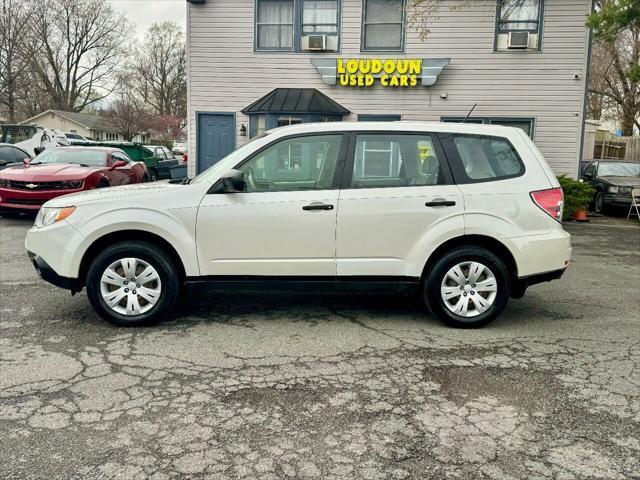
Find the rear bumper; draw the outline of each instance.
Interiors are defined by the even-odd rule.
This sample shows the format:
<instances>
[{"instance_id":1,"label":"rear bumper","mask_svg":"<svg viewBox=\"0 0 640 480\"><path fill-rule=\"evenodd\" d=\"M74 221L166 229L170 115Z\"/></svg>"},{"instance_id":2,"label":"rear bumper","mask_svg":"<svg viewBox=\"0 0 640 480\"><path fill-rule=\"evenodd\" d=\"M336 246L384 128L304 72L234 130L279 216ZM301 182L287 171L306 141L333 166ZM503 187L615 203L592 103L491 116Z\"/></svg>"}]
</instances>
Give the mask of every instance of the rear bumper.
<instances>
[{"instance_id":1,"label":"rear bumper","mask_svg":"<svg viewBox=\"0 0 640 480\"><path fill-rule=\"evenodd\" d=\"M158 179L172 179L171 172L172 168L178 165L178 160L166 160L158 162L156 168L158 175Z\"/></svg>"},{"instance_id":2,"label":"rear bumper","mask_svg":"<svg viewBox=\"0 0 640 480\"><path fill-rule=\"evenodd\" d=\"M519 278L518 280L522 285L526 287L537 284L542 283L548 282L560 279L563 275L567 268L562 268L562 269L541 273Z\"/></svg>"},{"instance_id":3,"label":"rear bumper","mask_svg":"<svg viewBox=\"0 0 640 480\"><path fill-rule=\"evenodd\" d=\"M517 266L518 278L524 278L535 277L539 275L543 275L547 272L553 272L563 270L568 266L572 253L571 239L570 235L559 225L547 234L539 235L518 237L509 239L507 244L514 256Z\"/></svg>"},{"instance_id":4,"label":"rear bumper","mask_svg":"<svg viewBox=\"0 0 640 480\"><path fill-rule=\"evenodd\" d=\"M27 251L28 254L32 261L34 267L41 278L46 281L58 287L73 291L79 291L81 286L78 279L65 277L60 275L41 257L32 252Z\"/></svg>"}]
</instances>

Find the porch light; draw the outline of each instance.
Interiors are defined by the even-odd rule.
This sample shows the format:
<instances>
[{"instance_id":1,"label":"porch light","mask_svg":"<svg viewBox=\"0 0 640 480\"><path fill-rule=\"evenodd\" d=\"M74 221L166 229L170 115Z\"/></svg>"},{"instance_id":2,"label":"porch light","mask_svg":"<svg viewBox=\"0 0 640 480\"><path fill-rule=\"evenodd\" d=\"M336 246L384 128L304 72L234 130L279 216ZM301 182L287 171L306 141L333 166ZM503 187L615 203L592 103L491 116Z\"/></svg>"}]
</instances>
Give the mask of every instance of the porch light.
<instances>
[{"instance_id":1,"label":"porch light","mask_svg":"<svg viewBox=\"0 0 640 480\"><path fill-rule=\"evenodd\" d=\"M240 130L240 135L242 136L246 136L247 134L247 128L245 124L242 124Z\"/></svg>"}]
</instances>

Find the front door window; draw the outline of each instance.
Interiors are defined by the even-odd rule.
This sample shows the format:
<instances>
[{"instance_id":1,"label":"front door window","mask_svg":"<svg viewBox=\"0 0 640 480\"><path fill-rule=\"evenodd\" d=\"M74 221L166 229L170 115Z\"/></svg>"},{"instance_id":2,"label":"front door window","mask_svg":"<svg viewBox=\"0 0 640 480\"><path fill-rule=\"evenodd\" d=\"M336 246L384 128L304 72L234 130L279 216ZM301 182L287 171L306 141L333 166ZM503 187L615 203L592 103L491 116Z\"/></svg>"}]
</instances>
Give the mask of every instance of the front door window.
<instances>
[{"instance_id":1,"label":"front door window","mask_svg":"<svg viewBox=\"0 0 640 480\"><path fill-rule=\"evenodd\" d=\"M254 192L329 189L332 184L342 140L342 134L336 135L325 135L293 138L281 141L260 153L239 167L244 174L248 192Z\"/></svg>"}]
</instances>

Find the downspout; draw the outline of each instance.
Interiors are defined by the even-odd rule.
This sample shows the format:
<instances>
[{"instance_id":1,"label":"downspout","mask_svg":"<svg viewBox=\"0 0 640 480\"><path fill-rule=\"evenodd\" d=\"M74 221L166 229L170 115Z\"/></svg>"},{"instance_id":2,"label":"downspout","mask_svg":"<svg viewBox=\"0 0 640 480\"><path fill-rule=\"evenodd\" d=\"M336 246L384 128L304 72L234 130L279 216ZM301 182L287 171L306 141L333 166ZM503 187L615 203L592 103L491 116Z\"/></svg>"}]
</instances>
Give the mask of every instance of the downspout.
<instances>
[{"instance_id":1,"label":"downspout","mask_svg":"<svg viewBox=\"0 0 640 480\"><path fill-rule=\"evenodd\" d=\"M586 65L584 78L585 78L583 105L583 109L581 123L581 130L579 155L576 179L580 178L582 164L584 151L585 126L587 109L588 88L589 84L591 61L593 38L593 29L589 28ZM592 0L591 13L595 12L595 0Z\"/></svg>"}]
</instances>

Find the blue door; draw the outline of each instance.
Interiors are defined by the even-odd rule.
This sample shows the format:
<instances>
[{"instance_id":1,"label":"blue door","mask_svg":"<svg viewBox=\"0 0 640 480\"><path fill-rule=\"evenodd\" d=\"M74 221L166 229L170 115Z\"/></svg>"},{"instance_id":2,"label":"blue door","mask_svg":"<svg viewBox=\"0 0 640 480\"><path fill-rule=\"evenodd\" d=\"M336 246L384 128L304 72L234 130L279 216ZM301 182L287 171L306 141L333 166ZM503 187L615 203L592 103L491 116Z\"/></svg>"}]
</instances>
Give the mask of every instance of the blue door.
<instances>
[{"instance_id":1,"label":"blue door","mask_svg":"<svg viewBox=\"0 0 640 480\"><path fill-rule=\"evenodd\" d=\"M198 172L202 172L230 153L235 149L235 114L201 113L197 117L198 121L197 144L197 166Z\"/></svg>"}]
</instances>

